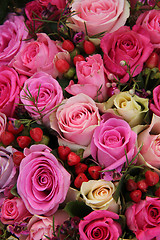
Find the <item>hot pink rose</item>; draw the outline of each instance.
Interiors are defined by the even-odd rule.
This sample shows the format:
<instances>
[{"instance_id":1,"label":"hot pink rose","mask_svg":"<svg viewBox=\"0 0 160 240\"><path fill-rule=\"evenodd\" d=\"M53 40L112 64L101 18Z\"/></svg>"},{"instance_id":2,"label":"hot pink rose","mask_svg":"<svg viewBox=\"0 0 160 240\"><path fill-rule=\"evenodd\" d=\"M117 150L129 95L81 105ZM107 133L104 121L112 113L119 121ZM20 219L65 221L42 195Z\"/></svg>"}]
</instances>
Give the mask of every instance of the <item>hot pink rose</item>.
<instances>
[{"instance_id":1,"label":"hot pink rose","mask_svg":"<svg viewBox=\"0 0 160 240\"><path fill-rule=\"evenodd\" d=\"M135 155L136 153L136 148L135 143L136 145L137 134L131 130L130 126L129 125L125 120L121 119L115 115L108 113L107 113L102 116L102 120L99 126L95 129L92 140L91 145L91 155L92 155L94 159L98 161L100 165L104 166L107 170L115 169L118 171L120 171L123 165L126 161L126 155L127 153L128 160L131 161ZM125 155L125 151L126 149L126 153Z\"/></svg>"},{"instance_id":2,"label":"hot pink rose","mask_svg":"<svg viewBox=\"0 0 160 240\"><path fill-rule=\"evenodd\" d=\"M88 34L91 36L102 32L112 32L118 29L125 24L126 21L129 16L129 4L127 0L110 0L112 1L104 0L75 0L71 5L71 10L76 12L78 14L75 14L71 17L69 27L78 32L82 31L85 32L85 26L86 24Z\"/></svg>"},{"instance_id":3,"label":"hot pink rose","mask_svg":"<svg viewBox=\"0 0 160 240\"><path fill-rule=\"evenodd\" d=\"M86 94L95 100L99 102L105 101L107 96L106 80L105 78L103 62L101 55L97 54L93 55L86 58L86 61L81 61L77 62L76 67L76 72L78 80L78 84L77 82L75 85L73 80L71 80L69 84L65 89L67 92L73 95L78 95L76 94L82 93Z\"/></svg>"},{"instance_id":4,"label":"hot pink rose","mask_svg":"<svg viewBox=\"0 0 160 240\"><path fill-rule=\"evenodd\" d=\"M20 87L21 85L19 77L17 73L14 69L7 66L1 66L0 69L0 93L1 91L0 100L0 111L4 113L8 117L12 117L14 114L15 108L17 103L19 103L19 99Z\"/></svg>"},{"instance_id":5,"label":"hot pink rose","mask_svg":"<svg viewBox=\"0 0 160 240\"><path fill-rule=\"evenodd\" d=\"M146 34L146 31L149 34L151 43L153 44L154 48L160 48L160 28L159 24L160 18L160 11L155 9L148 11L146 11L139 16L136 22L136 25L133 27L134 31L137 31L143 34Z\"/></svg>"},{"instance_id":6,"label":"hot pink rose","mask_svg":"<svg viewBox=\"0 0 160 240\"><path fill-rule=\"evenodd\" d=\"M105 240L103 239L112 240L112 239L116 240L121 236L122 232L121 225L116 221L120 218L119 217L117 214L110 211L104 210L99 210L91 212L89 215L88 215L82 220L80 221L79 226L80 240L92 240L90 239Z\"/></svg>"},{"instance_id":7,"label":"hot pink rose","mask_svg":"<svg viewBox=\"0 0 160 240\"><path fill-rule=\"evenodd\" d=\"M4 25L0 25L0 66L4 65L8 65L15 55L18 53L25 41L22 41L28 38L28 31L24 23L24 18L21 16L17 16L13 14L10 14L8 19L2 24Z\"/></svg>"},{"instance_id":8,"label":"hot pink rose","mask_svg":"<svg viewBox=\"0 0 160 240\"><path fill-rule=\"evenodd\" d=\"M45 72L49 74L55 78L59 75L59 73L55 66L55 62L59 57L65 59L69 62L70 60L70 56L68 52L68 51L63 50L59 44L59 43L52 40L44 33L40 33L36 35L38 37L36 41L31 41L25 44L19 53L17 54L12 63L13 67L19 72L17 73L23 74L28 76L32 76L35 73L41 71Z\"/></svg>"},{"instance_id":9,"label":"hot pink rose","mask_svg":"<svg viewBox=\"0 0 160 240\"><path fill-rule=\"evenodd\" d=\"M123 84L129 80L129 75L127 72L128 69L127 66L121 66L121 61L126 61L126 62L130 67L131 75L133 72L133 77L140 73L142 71L144 62L146 61L152 52L153 51L153 47L151 43L149 38L137 33L133 31L132 31L129 27L125 26L120 28L116 31L112 33L108 33L101 39L101 43L100 45L103 51L104 55L103 59L107 75L111 73L113 74L115 78L120 80Z\"/></svg>"},{"instance_id":10,"label":"hot pink rose","mask_svg":"<svg viewBox=\"0 0 160 240\"><path fill-rule=\"evenodd\" d=\"M37 2L39 2L42 6L46 6L47 8L48 4L54 5L59 9L64 9L66 5L67 0L37 0Z\"/></svg>"},{"instance_id":11,"label":"hot pink rose","mask_svg":"<svg viewBox=\"0 0 160 240\"><path fill-rule=\"evenodd\" d=\"M15 197L11 199L6 199L3 203L1 210L1 217L0 219L3 224L12 224L20 222L32 216L28 211L25 206L24 203L21 198Z\"/></svg>"},{"instance_id":12,"label":"hot pink rose","mask_svg":"<svg viewBox=\"0 0 160 240\"><path fill-rule=\"evenodd\" d=\"M17 182L17 189L19 194L24 202L26 207L30 213L35 214L44 214L47 216L51 215L56 212L58 208L60 203L61 203L65 200L67 192L69 188L70 184L70 175L61 164L55 157L51 152L51 149L44 145L38 144L40 145L32 145L29 150L27 149L24 150L24 154L27 156L21 161L20 167L19 174Z\"/></svg>"},{"instance_id":13,"label":"hot pink rose","mask_svg":"<svg viewBox=\"0 0 160 240\"><path fill-rule=\"evenodd\" d=\"M71 148L78 144L79 148L83 147L87 147L90 144L94 130L99 125L100 121L100 117L98 109L95 103L90 97L82 93L75 96L65 100L64 101L62 105L58 107L57 111L52 113L50 117L50 122L51 128L57 131L63 140L65 140L64 144L70 145Z\"/></svg>"},{"instance_id":14,"label":"hot pink rose","mask_svg":"<svg viewBox=\"0 0 160 240\"><path fill-rule=\"evenodd\" d=\"M133 206L128 207L125 213L127 221L127 224L130 230L131 230L135 233L138 240L144 240L159 239L160 227L160 199L156 198L146 197L146 199L132 205Z\"/></svg>"},{"instance_id":15,"label":"hot pink rose","mask_svg":"<svg viewBox=\"0 0 160 240\"><path fill-rule=\"evenodd\" d=\"M158 168L160 167L160 123L160 117L154 114L153 115L152 120L150 125L149 125L147 129L143 130L138 136L138 143L139 147L143 144L141 151L142 152L140 152L145 161L151 165L152 166Z\"/></svg>"},{"instance_id":16,"label":"hot pink rose","mask_svg":"<svg viewBox=\"0 0 160 240\"><path fill-rule=\"evenodd\" d=\"M150 104L150 108L152 112L156 114L158 116L160 116L160 85L158 85L158 86L154 88L153 93L153 103Z\"/></svg>"},{"instance_id":17,"label":"hot pink rose","mask_svg":"<svg viewBox=\"0 0 160 240\"><path fill-rule=\"evenodd\" d=\"M55 79L50 75L46 73L42 72L37 72L39 73L36 73L30 78L25 81L24 86L21 92L20 91L20 96L21 100L29 114L30 114L32 118L37 119L37 120L41 118L40 114L38 113L34 103L29 100L25 98L26 94L29 91L35 99L38 99L37 104L37 106L43 117L42 119L45 124L48 122L51 111L55 111L56 109L55 107L62 102L63 96L63 92L57 80Z\"/></svg>"}]
</instances>

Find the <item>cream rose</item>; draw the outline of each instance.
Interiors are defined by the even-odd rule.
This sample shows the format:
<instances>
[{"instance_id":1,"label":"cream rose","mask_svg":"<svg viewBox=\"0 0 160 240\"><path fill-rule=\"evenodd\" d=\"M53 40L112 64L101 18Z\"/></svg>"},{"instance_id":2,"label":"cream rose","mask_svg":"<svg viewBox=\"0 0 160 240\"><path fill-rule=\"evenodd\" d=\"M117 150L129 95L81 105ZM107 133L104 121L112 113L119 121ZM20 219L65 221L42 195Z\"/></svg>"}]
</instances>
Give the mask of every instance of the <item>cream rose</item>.
<instances>
[{"instance_id":1,"label":"cream rose","mask_svg":"<svg viewBox=\"0 0 160 240\"><path fill-rule=\"evenodd\" d=\"M112 211L117 213L119 208L119 206L115 201L113 198L113 194L115 191L115 186L111 181L99 180L90 180L87 182L83 182L80 189L80 193L85 203L89 206L94 210L107 210Z\"/></svg>"},{"instance_id":2,"label":"cream rose","mask_svg":"<svg viewBox=\"0 0 160 240\"><path fill-rule=\"evenodd\" d=\"M144 117L145 115L148 111L149 110L148 105L148 99L146 98L142 98L136 95L133 95L133 96L128 92L120 92L119 94L115 95L114 95L110 98L109 98L107 102L100 104L98 104L99 109L104 113L110 109L113 109L115 113L121 116L122 116L123 119L128 122L131 127L134 127L143 123Z\"/></svg>"}]
</instances>

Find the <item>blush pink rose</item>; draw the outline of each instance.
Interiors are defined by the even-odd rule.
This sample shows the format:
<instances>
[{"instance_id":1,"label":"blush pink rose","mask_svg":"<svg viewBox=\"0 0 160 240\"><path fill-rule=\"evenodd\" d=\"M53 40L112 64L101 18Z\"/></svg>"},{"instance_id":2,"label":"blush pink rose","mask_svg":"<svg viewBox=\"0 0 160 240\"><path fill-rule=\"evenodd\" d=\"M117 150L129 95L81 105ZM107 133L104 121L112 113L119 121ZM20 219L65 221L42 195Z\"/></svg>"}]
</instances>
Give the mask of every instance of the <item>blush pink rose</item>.
<instances>
[{"instance_id":1,"label":"blush pink rose","mask_svg":"<svg viewBox=\"0 0 160 240\"><path fill-rule=\"evenodd\" d=\"M160 199L156 198L146 197L146 199L134 204L127 208L125 215L127 220L127 224L130 230L134 232L138 240L144 240L159 239L160 227Z\"/></svg>"},{"instance_id":2,"label":"blush pink rose","mask_svg":"<svg viewBox=\"0 0 160 240\"><path fill-rule=\"evenodd\" d=\"M122 233L121 225L116 221L120 218L119 217L117 214L110 211L104 210L97 210L92 212L88 215L82 220L80 221L79 226L80 240L89 240L93 239L102 240L106 239L109 240L118 240Z\"/></svg>"},{"instance_id":3,"label":"blush pink rose","mask_svg":"<svg viewBox=\"0 0 160 240\"><path fill-rule=\"evenodd\" d=\"M105 0L75 0L71 5L71 11L74 11L78 14L74 14L70 19L69 22L69 27L73 29L74 31L78 32L82 31L85 32L85 26L86 24L88 34L90 36L103 32L112 32L118 29L125 24L126 21L129 16L129 4L127 0L109 0L111 1Z\"/></svg>"},{"instance_id":4,"label":"blush pink rose","mask_svg":"<svg viewBox=\"0 0 160 240\"><path fill-rule=\"evenodd\" d=\"M153 93L153 103L150 104L150 110L158 116L160 116L160 85L158 85L158 86L154 88Z\"/></svg>"},{"instance_id":5,"label":"blush pink rose","mask_svg":"<svg viewBox=\"0 0 160 240\"><path fill-rule=\"evenodd\" d=\"M121 65L121 61L126 61L126 62L130 67L130 71L132 75L133 72L133 77L137 75L142 71L143 67L143 65L153 51L153 47L151 43L149 38L143 35L137 33L132 30L127 26L125 26L120 28L116 31L112 33L108 33L101 39L101 43L100 45L104 54L103 58L106 71L107 75L112 74L113 74L116 79L123 83L127 82L129 79L129 75L127 72L128 69L127 66L123 66Z\"/></svg>"},{"instance_id":6,"label":"blush pink rose","mask_svg":"<svg viewBox=\"0 0 160 240\"><path fill-rule=\"evenodd\" d=\"M26 219L29 218L31 218L32 215L29 213L24 204L24 203L21 198L15 197L11 199L6 199L3 203L1 210L1 217L0 219L3 224L12 224L16 223L21 222Z\"/></svg>"},{"instance_id":7,"label":"blush pink rose","mask_svg":"<svg viewBox=\"0 0 160 240\"><path fill-rule=\"evenodd\" d=\"M139 16L136 22L136 24L133 28L133 30L141 33L145 35L147 31L148 35L149 33L151 43L153 44L154 48L160 48L160 28L159 24L160 20L160 11L155 9L148 11L146 11Z\"/></svg>"},{"instance_id":8,"label":"blush pink rose","mask_svg":"<svg viewBox=\"0 0 160 240\"><path fill-rule=\"evenodd\" d=\"M160 123L160 117L154 114L153 115L152 120L150 125L138 135L138 145L139 147L143 144L142 148L140 153L145 161L153 167L160 168Z\"/></svg>"},{"instance_id":9,"label":"blush pink rose","mask_svg":"<svg viewBox=\"0 0 160 240\"><path fill-rule=\"evenodd\" d=\"M4 65L8 65L15 55L18 53L25 42L24 40L27 39L28 35L28 31L26 27L24 22L24 18L21 16L17 16L13 14L10 14L8 18L3 24L4 25L0 25L0 66Z\"/></svg>"},{"instance_id":10,"label":"blush pink rose","mask_svg":"<svg viewBox=\"0 0 160 240\"><path fill-rule=\"evenodd\" d=\"M104 166L106 171L107 170L115 169L119 172L126 161L125 149L128 158L128 162L132 160L136 153L136 144L137 134L131 130L131 129L128 123L124 120L110 113L105 113L107 114L102 115L102 120L99 126L95 129L92 140L91 145L91 154L94 159L98 161L100 165Z\"/></svg>"},{"instance_id":11,"label":"blush pink rose","mask_svg":"<svg viewBox=\"0 0 160 240\"><path fill-rule=\"evenodd\" d=\"M101 55L97 54L93 55L86 58L86 61L78 61L76 64L76 72L78 80L78 84L77 82L75 85L73 80L71 80L69 84L65 89L66 91L72 95L76 95L80 93L82 93L86 94L93 99L98 101L99 102L105 101L107 96L106 78L105 78L103 62Z\"/></svg>"},{"instance_id":12,"label":"blush pink rose","mask_svg":"<svg viewBox=\"0 0 160 240\"><path fill-rule=\"evenodd\" d=\"M94 130L99 125L100 121L100 115L95 103L92 98L82 93L68 99L65 99L62 103L62 105L58 107L57 111L52 113L50 117L50 124L51 128L58 132L61 137L64 141L63 144L69 144L72 149L74 144L78 144L79 148L87 147L90 144Z\"/></svg>"},{"instance_id":13,"label":"blush pink rose","mask_svg":"<svg viewBox=\"0 0 160 240\"><path fill-rule=\"evenodd\" d=\"M32 145L29 150L27 149L24 150L24 155L27 155L22 161L20 165L19 174L17 182L17 189L19 194L24 202L26 207L30 213L35 214L49 216L55 213L58 208L60 203L64 202L68 190L70 185L70 175L61 164L55 157L51 152L51 149L44 145L38 144L40 145Z\"/></svg>"},{"instance_id":14,"label":"blush pink rose","mask_svg":"<svg viewBox=\"0 0 160 240\"><path fill-rule=\"evenodd\" d=\"M24 84L24 86L21 92L20 93L20 98L25 108L28 112L32 118L37 119L37 121L41 119L41 117L39 113L37 113L37 110L33 102L32 102L28 99L25 98L27 92L28 94L28 89L34 99L38 99L37 104L39 111L41 111L42 119L43 123L47 124L49 120L49 116L51 112L56 110L56 106L62 102L63 98L63 92L61 87L56 79L55 79L50 75L46 73L42 72L36 72L32 77L27 79Z\"/></svg>"},{"instance_id":15,"label":"blush pink rose","mask_svg":"<svg viewBox=\"0 0 160 240\"><path fill-rule=\"evenodd\" d=\"M15 108L19 102L19 96L21 84L19 77L17 73L14 69L7 66L0 66L0 93L1 91L0 98L0 111L3 113L8 117L12 117L14 114Z\"/></svg>"},{"instance_id":16,"label":"blush pink rose","mask_svg":"<svg viewBox=\"0 0 160 240\"><path fill-rule=\"evenodd\" d=\"M21 50L16 56L13 60L12 63L13 67L15 68L17 72L24 75L31 76L35 73L41 71L45 72L49 74L53 77L55 78L60 75L55 65L55 61L59 58L61 58L66 59L69 63L70 59L70 56L68 52L68 51L63 50L59 44L59 43L52 40L44 33L40 33L38 34L37 35L37 40L26 43Z\"/></svg>"}]
</instances>

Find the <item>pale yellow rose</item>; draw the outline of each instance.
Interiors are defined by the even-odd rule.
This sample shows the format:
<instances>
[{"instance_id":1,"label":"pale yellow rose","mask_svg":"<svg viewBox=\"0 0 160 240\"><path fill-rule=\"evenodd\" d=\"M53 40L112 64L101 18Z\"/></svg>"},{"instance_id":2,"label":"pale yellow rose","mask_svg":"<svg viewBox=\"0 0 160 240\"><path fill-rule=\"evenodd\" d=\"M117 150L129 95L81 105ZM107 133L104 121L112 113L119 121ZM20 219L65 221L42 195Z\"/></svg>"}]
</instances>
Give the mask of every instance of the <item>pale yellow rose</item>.
<instances>
[{"instance_id":1,"label":"pale yellow rose","mask_svg":"<svg viewBox=\"0 0 160 240\"><path fill-rule=\"evenodd\" d=\"M142 98L136 95L133 95L133 96L128 92L121 92L118 94L114 95L110 98L109 98L107 102L100 104L98 104L99 109L104 113L112 109L114 112L115 113L121 116L122 116L123 119L128 122L131 127L135 127L135 126L143 124L144 118L149 109L148 106L148 101L150 101L146 98Z\"/></svg>"},{"instance_id":2,"label":"pale yellow rose","mask_svg":"<svg viewBox=\"0 0 160 240\"><path fill-rule=\"evenodd\" d=\"M83 182L80 189L80 193L84 202L94 210L108 210L117 213L119 209L119 204L115 202L115 201L113 198L113 194L115 191L115 186L111 181L99 180L90 180L87 182Z\"/></svg>"}]
</instances>

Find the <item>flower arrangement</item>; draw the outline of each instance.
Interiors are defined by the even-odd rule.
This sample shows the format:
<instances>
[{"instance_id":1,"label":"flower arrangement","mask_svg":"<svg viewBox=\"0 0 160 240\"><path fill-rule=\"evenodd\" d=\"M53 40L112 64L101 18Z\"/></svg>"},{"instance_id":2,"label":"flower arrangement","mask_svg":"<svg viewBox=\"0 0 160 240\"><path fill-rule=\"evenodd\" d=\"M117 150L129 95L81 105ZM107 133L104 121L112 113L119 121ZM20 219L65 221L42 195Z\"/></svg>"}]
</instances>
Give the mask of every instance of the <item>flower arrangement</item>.
<instances>
[{"instance_id":1,"label":"flower arrangement","mask_svg":"<svg viewBox=\"0 0 160 240\"><path fill-rule=\"evenodd\" d=\"M58 240L90 240L94 239L117 240L127 239L142 240L158 240L160 232L160 102L160 2L155 0L140 1L134 0L31 0L15 1L8 0L0 4L0 137L0 239L5 240L39 240L43 239Z\"/></svg>"}]
</instances>

